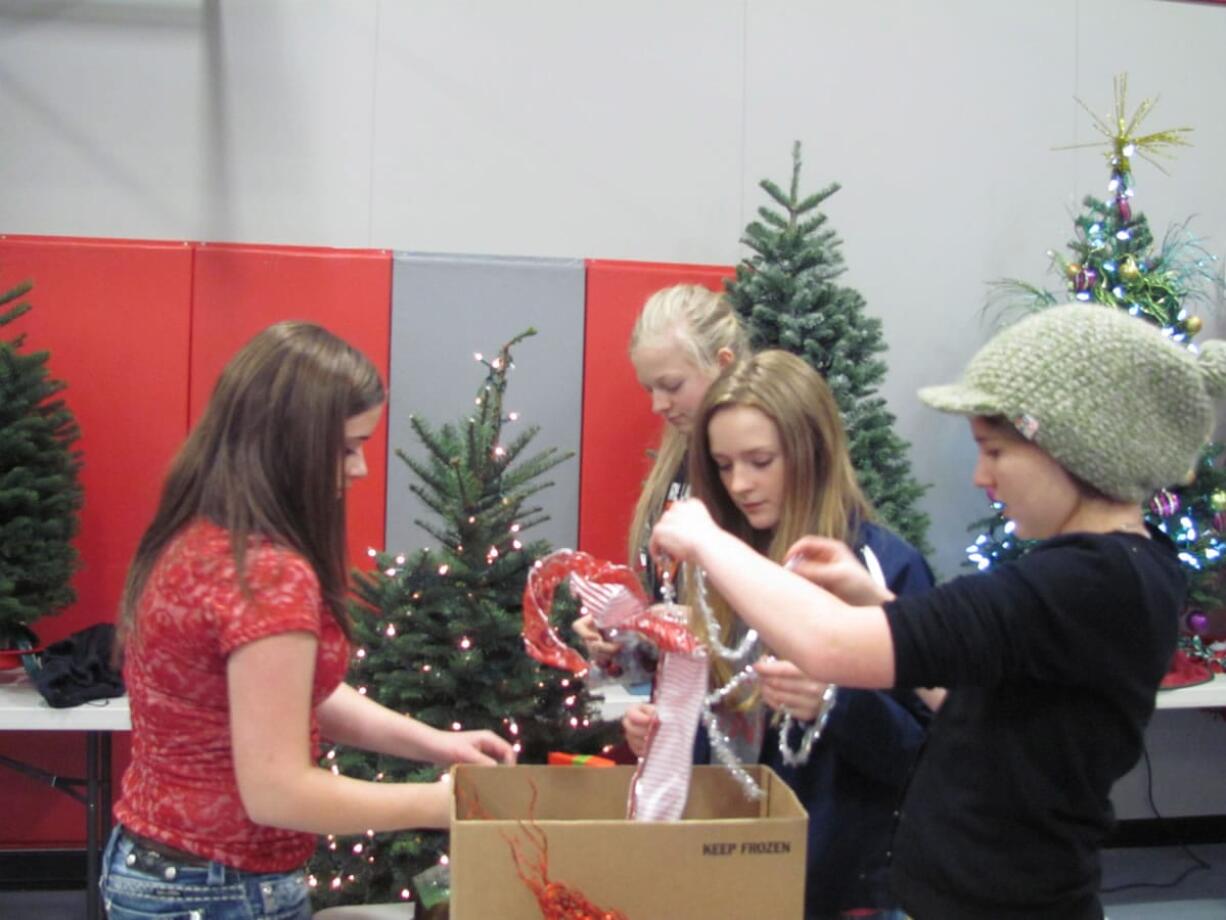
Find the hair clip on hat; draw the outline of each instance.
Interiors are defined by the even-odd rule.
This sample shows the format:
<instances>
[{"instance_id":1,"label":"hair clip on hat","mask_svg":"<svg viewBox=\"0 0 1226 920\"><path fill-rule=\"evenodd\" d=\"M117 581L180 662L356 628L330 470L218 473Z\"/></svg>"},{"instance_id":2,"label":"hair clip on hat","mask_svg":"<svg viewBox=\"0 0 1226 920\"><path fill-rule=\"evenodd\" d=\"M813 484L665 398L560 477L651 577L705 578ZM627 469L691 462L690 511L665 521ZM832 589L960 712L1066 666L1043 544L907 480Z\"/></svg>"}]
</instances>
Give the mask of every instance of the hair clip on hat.
<instances>
[{"instance_id":1,"label":"hair clip on hat","mask_svg":"<svg viewBox=\"0 0 1226 920\"><path fill-rule=\"evenodd\" d=\"M1038 433L1039 427L1039 421L1027 413L1024 413L1015 417L1012 421L1014 428L1028 441L1033 441Z\"/></svg>"}]
</instances>

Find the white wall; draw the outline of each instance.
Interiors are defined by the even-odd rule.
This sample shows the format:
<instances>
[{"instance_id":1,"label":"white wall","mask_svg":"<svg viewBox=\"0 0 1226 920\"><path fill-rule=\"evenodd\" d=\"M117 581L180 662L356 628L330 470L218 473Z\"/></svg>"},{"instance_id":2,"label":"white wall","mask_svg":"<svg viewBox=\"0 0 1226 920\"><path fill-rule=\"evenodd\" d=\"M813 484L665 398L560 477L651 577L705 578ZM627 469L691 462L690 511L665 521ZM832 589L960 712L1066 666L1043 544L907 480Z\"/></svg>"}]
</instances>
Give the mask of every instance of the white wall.
<instances>
[{"instance_id":1,"label":"white wall","mask_svg":"<svg viewBox=\"0 0 1226 920\"><path fill-rule=\"evenodd\" d=\"M990 329L979 319L988 281L1006 275L1044 281L1047 249L1063 247L1080 196L1103 193L1107 176L1099 150L1053 152L1051 147L1097 139L1074 96L1107 113L1114 73L1130 73L1133 102L1163 94L1148 127L1195 126L1194 144L1170 164L1171 176L1137 161L1138 203L1158 229L1196 213L1195 230L1226 247L1226 125L1221 94L1226 87L1226 8L1161 0L946 0L942 3L689 0L682 2L325 2L185 0L0 1L0 232L367 246L419 251L732 263L743 255L738 236L764 199L758 179L787 180L792 140L804 142L808 189L837 179L844 187L827 209L845 244L847 279L885 322L891 371L885 390L929 493L937 567L947 576L959 570L966 523L981 515L984 501L967 484L972 449L960 420L924 411L911 394L953 375Z\"/></svg>"},{"instance_id":2,"label":"white wall","mask_svg":"<svg viewBox=\"0 0 1226 920\"><path fill-rule=\"evenodd\" d=\"M1101 114L1110 111L1112 75L1129 72L1132 102L1163 96L1146 127L1194 126L1194 147L1178 153L1167 176L1138 159L1136 202L1157 230L1196 214L1193 229L1226 254L1226 117L1226 7L1168 0L856 0L674 0L467 2L232 0L0 0L0 232L241 241L466 253L732 263L742 256L739 234L762 200L758 179L787 180L793 139L804 142L807 188L842 182L827 211L845 243L847 278L885 323L891 372L885 391L928 493L937 566L945 576L958 570L968 522L983 514L984 502L968 485L973 450L963 422L921 409L912 395L919 385L950 379L990 331L980 317L988 280L1006 276L1045 281L1046 250L1064 246L1080 197L1104 192L1107 174L1099 149L1053 152L1052 147L1098 139L1075 95Z\"/></svg>"}]
</instances>

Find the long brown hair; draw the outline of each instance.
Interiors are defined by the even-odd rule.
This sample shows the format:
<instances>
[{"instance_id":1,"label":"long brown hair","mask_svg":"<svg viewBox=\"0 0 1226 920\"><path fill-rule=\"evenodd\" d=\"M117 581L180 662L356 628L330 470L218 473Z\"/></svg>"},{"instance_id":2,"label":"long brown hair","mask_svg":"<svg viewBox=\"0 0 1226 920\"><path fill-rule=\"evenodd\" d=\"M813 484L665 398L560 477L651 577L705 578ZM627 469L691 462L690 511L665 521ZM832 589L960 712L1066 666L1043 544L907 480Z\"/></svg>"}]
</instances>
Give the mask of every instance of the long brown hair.
<instances>
[{"instance_id":1,"label":"long brown hair","mask_svg":"<svg viewBox=\"0 0 1226 920\"><path fill-rule=\"evenodd\" d=\"M727 370L708 390L691 438L688 469L692 496L703 501L716 523L776 562L783 562L783 554L800 537L811 533L854 543L859 524L872 518L872 508L860 489L848 451L844 428L835 397L822 377L805 360L782 350L765 350ZM771 419L778 433L784 467L784 489L779 520L771 531L755 531L726 490L710 453L709 426L715 415L731 407L751 407ZM711 591L711 605L726 643L730 638L736 616L722 597ZM716 657L713 667L721 684L731 676L729 664ZM693 625L705 636L705 625L699 620ZM696 601L690 579L691 602Z\"/></svg>"},{"instance_id":2,"label":"long brown hair","mask_svg":"<svg viewBox=\"0 0 1226 920\"><path fill-rule=\"evenodd\" d=\"M295 550L311 564L319 580L324 603L347 636L350 628L346 608L345 506L342 483L345 420L384 403L385 390L376 368L366 356L321 326L289 320L266 328L243 347L224 368L203 415L177 454L165 480L157 511L139 544L122 594L118 632L121 645L134 628L137 603L156 561L169 542L193 519L204 518L228 531L241 583L249 536L259 534Z\"/></svg>"},{"instance_id":3,"label":"long brown hair","mask_svg":"<svg viewBox=\"0 0 1226 920\"><path fill-rule=\"evenodd\" d=\"M675 341L697 367L714 373L719 367L718 352L727 347L737 360L750 353L749 339L730 303L723 294L695 284L679 284L656 292L649 297L636 320L629 342L630 355L641 344L657 344L670 340ZM637 501L628 538L627 552L631 568L639 565L639 555L648 540L650 527L661 513L668 489L684 462L688 438L667 424L650 471Z\"/></svg>"}]
</instances>

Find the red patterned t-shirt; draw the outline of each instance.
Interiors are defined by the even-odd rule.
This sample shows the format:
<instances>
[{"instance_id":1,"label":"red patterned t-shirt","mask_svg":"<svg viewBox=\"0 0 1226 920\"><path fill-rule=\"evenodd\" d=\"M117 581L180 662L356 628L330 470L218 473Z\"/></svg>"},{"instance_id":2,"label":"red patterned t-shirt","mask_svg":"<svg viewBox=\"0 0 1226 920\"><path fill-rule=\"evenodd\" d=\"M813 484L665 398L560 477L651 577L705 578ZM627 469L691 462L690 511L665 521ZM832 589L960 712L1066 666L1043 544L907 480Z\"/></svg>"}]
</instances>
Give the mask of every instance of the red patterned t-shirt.
<instances>
[{"instance_id":1,"label":"red patterned t-shirt","mask_svg":"<svg viewBox=\"0 0 1226 920\"><path fill-rule=\"evenodd\" d=\"M339 686L347 667L348 645L338 625L324 607L315 571L299 553L265 539L252 537L244 560L248 595L239 586L228 531L199 520L174 537L157 561L138 603L136 627L125 653L124 676L131 703L133 739L131 763L123 778L121 799L115 806L115 819L135 833L250 872L282 872L302 866L315 847L316 836L252 823L241 803L233 764L226 675L227 656L244 643L290 631L308 631L319 638L312 694L314 708ZM313 759L319 756L319 730L313 710L310 728Z\"/></svg>"}]
</instances>

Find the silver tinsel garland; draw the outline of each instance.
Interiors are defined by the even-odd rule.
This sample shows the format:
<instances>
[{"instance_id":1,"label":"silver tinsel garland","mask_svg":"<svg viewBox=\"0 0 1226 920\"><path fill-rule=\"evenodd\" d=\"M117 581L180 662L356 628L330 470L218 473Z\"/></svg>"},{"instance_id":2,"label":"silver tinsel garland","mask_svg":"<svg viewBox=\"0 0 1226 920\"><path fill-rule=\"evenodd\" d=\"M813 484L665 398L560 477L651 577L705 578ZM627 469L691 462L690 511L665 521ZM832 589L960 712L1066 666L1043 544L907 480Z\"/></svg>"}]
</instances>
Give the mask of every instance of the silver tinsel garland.
<instances>
[{"instance_id":1,"label":"silver tinsel garland","mask_svg":"<svg viewBox=\"0 0 1226 920\"><path fill-rule=\"evenodd\" d=\"M705 699L701 717L707 731L713 754L735 777L749 800L758 800L765 794L757 782L746 770L732 749L730 738L721 730L714 709L739 688L757 682L760 678L750 661L724 685L708 694ZM725 660L739 663L753 654L758 646L758 633L750 628L734 649L721 642L721 628L710 606L705 575L701 569L694 567L692 574L696 590L697 609L705 626L710 650ZM818 715L804 730L799 747L793 751L789 739L797 720L785 711L779 732L779 749L783 762L791 767L806 763L827 721L837 695L837 687L829 684L823 694ZM660 594L664 604L671 608L677 609L675 589L668 570L661 574Z\"/></svg>"}]
</instances>

